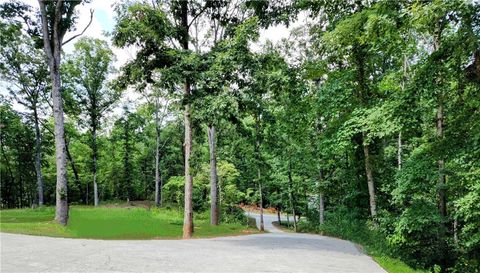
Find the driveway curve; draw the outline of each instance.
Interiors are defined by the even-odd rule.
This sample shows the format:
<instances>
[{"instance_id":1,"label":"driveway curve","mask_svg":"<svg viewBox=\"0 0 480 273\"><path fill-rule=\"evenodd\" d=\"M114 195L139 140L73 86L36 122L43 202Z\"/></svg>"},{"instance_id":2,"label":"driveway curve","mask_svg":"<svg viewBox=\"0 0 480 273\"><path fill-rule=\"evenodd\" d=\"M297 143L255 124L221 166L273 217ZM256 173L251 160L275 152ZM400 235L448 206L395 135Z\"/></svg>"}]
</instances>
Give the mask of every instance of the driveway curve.
<instances>
[{"instance_id":1,"label":"driveway curve","mask_svg":"<svg viewBox=\"0 0 480 273\"><path fill-rule=\"evenodd\" d=\"M270 233L206 239L178 240L99 240L58 238L1 233L1 272L326 272L336 272L347 273L354 272L369 273L386 272L368 256L362 253L350 242L333 238L315 235L288 233L276 229L272 224L277 216L265 215L265 227ZM250 214L256 218L258 224L258 215Z\"/></svg>"}]
</instances>

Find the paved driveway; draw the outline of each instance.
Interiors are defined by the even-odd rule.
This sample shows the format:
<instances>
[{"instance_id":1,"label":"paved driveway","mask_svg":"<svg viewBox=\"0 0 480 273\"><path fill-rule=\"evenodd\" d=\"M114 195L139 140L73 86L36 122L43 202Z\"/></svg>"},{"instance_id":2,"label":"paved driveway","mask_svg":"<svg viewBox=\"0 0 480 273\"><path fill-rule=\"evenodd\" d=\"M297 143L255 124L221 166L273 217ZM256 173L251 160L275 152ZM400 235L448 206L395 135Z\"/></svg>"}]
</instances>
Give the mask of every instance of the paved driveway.
<instances>
[{"instance_id":1,"label":"paved driveway","mask_svg":"<svg viewBox=\"0 0 480 273\"><path fill-rule=\"evenodd\" d=\"M55 238L1 233L1 272L142 272L342 272L363 272L367 273L386 272L368 256L362 253L350 242L322 236L281 232L272 226L271 222L276 220L276 216L265 215L265 228L272 232L263 234L205 239L181 240L98 240Z\"/></svg>"}]
</instances>

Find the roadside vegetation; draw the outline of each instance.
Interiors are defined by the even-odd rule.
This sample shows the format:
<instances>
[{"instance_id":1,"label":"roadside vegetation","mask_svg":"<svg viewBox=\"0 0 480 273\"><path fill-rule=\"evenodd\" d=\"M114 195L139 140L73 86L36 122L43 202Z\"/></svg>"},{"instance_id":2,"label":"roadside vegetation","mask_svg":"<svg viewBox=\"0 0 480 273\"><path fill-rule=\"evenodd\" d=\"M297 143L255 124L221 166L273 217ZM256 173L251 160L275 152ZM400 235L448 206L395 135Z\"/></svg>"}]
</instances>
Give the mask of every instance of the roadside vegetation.
<instances>
[{"instance_id":1,"label":"roadside vegetation","mask_svg":"<svg viewBox=\"0 0 480 273\"><path fill-rule=\"evenodd\" d=\"M317 223L309 221L305 219L299 221L297 225L297 232L306 233L311 233L328 236L350 241L359 245L364 252L370 256L383 268L390 273L426 273L431 271L414 268L402 261L401 254L397 252L389 243L385 234L378 229L374 227L372 222L359 220L351 214L343 212L327 213L328 221L320 225ZM294 227L292 222L282 221L280 227L276 221L275 224L276 226L286 231L294 232Z\"/></svg>"},{"instance_id":2,"label":"roadside vegetation","mask_svg":"<svg viewBox=\"0 0 480 273\"><path fill-rule=\"evenodd\" d=\"M4 232L56 237L104 239L177 239L182 237L183 211L177 209L122 207L102 207L74 206L70 210L70 218L67 226L60 225L53 220L55 212L55 207L45 207L34 209L13 209L0 211L0 231ZM207 237L241 235L256 233L257 229L248 225L248 219L244 217L236 221L215 226L209 224L209 210L195 215L194 223L196 230L194 238Z\"/></svg>"}]
</instances>

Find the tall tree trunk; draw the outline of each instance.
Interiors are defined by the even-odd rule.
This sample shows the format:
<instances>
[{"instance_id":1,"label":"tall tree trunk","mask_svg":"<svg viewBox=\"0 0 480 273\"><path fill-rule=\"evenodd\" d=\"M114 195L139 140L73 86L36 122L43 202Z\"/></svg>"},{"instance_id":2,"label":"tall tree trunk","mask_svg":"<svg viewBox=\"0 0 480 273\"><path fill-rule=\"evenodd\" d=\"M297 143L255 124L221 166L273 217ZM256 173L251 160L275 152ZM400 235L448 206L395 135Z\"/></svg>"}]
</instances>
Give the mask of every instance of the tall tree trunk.
<instances>
[{"instance_id":1,"label":"tall tree trunk","mask_svg":"<svg viewBox=\"0 0 480 273\"><path fill-rule=\"evenodd\" d=\"M294 231L297 232L297 226L296 215L295 204L292 191L293 191L293 183L291 165L291 161L289 160L288 172L289 190L289 199L292 211L293 217L293 219Z\"/></svg>"},{"instance_id":2,"label":"tall tree trunk","mask_svg":"<svg viewBox=\"0 0 480 273\"><path fill-rule=\"evenodd\" d=\"M325 220L324 213L325 213L324 206L324 195L321 191L319 194L319 222L320 224L324 224L324 218Z\"/></svg>"},{"instance_id":3,"label":"tall tree trunk","mask_svg":"<svg viewBox=\"0 0 480 273\"><path fill-rule=\"evenodd\" d=\"M155 158L155 205L158 207L162 206L162 182L161 178L160 159L160 141L161 141L160 137L161 133L160 129L161 127L159 113L160 102L159 101L159 97L156 98L155 107L156 107L155 114L156 141Z\"/></svg>"},{"instance_id":4,"label":"tall tree trunk","mask_svg":"<svg viewBox=\"0 0 480 273\"><path fill-rule=\"evenodd\" d=\"M398 147L397 160L397 164L398 170L402 170L402 155L403 151L402 142L402 131L400 130L398 134ZM403 67L403 75L401 85L402 94L404 92L406 83L408 76L408 59L406 54L404 54Z\"/></svg>"},{"instance_id":5,"label":"tall tree trunk","mask_svg":"<svg viewBox=\"0 0 480 273\"><path fill-rule=\"evenodd\" d=\"M438 202L439 212L442 217L446 217L447 215L446 199L445 182L445 176L444 171L445 163L442 155L438 161L438 167L439 175L437 184L438 186ZM438 103L436 117L436 135L439 140L443 139L444 113L443 95L441 92L438 96ZM436 31L434 38L434 52L439 51L441 44L441 39L443 28L441 21L437 22Z\"/></svg>"},{"instance_id":6,"label":"tall tree trunk","mask_svg":"<svg viewBox=\"0 0 480 273\"><path fill-rule=\"evenodd\" d=\"M257 176L259 188L259 195L260 217L260 231L264 231L264 222L263 203L263 196L261 178L261 172L259 167L258 167L257 171Z\"/></svg>"},{"instance_id":7,"label":"tall tree trunk","mask_svg":"<svg viewBox=\"0 0 480 273\"><path fill-rule=\"evenodd\" d=\"M438 195L438 205L439 213L442 219L441 226L441 230L439 234L440 246L441 251L443 254L441 258L441 272L447 272L447 262L449 254L447 242L447 238L446 232L448 228L446 222L447 213L446 182L446 177L444 172L445 164L443 153L438 160L438 173L439 175L437 183ZM443 93L441 90L437 98L438 103L436 117L436 136L438 141L442 140L444 136L443 130L444 128L444 102ZM441 46L441 40L443 28L442 22L438 20L436 27L434 38L434 47L433 51L435 52L439 50ZM437 76L437 84L442 85L442 79Z\"/></svg>"},{"instance_id":8,"label":"tall tree trunk","mask_svg":"<svg viewBox=\"0 0 480 273\"><path fill-rule=\"evenodd\" d=\"M439 210L441 216L446 218L447 214L446 199L445 180L445 176L444 172L445 164L443 157L438 160L438 171L439 169L438 185ZM441 101L437 109L437 119L436 134L439 139L443 139L443 129L444 115L443 102Z\"/></svg>"},{"instance_id":9,"label":"tall tree trunk","mask_svg":"<svg viewBox=\"0 0 480 273\"><path fill-rule=\"evenodd\" d=\"M34 113L35 135L35 166L37 181L38 203L39 206L43 206L44 202L44 195L43 193L44 189L42 173L41 166L41 134L39 124L39 120L36 106L35 105L33 109Z\"/></svg>"},{"instance_id":10,"label":"tall tree trunk","mask_svg":"<svg viewBox=\"0 0 480 273\"><path fill-rule=\"evenodd\" d=\"M324 223L324 195L322 190L321 189L321 184L323 181L323 172L321 168L319 171L319 186L318 201L319 219L319 223L322 224Z\"/></svg>"},{"instance_id":11,"label":"tall tree trunk","mask_svg":"<svg viewBox=\"0 0 480 273\"><path fill-rule=\"evenodd\" d=\"M185 204L184 217L183 238L191 238L194 231L193 218L192 191L193 189L193 182L192 177L190 173L190 159L192 142L192 136L190 120L190 105L186 104L185 107L184 119L185 127L185 184ZM189 89L189 85L187 82L185 85L185 93L186 95L190 93Z\"/></svg>"},{"instance_id":12,"label":"tall tree trunk","mask_svg":"<svg viewBox=\"0 0 480 273\"><path fill-rule=\"evenodd\" d=\"M54 62L53 69L51 66L51 76L53 80L52 87L53 115L54 115L55 133L56 161L56 174L57 178L56 191L56 209L55 220L63 225L67 224L69 211L68 204L67 168L67 160L64 133L64 125L63 102L61 94L61 84L59 67L60 65L60 52L58 52Z\"/></svg>"},{"instance_id":13,"label":"tall tree trunk","mask_svg":"<svg viewBox=\"0 0 480 273\"><path fill-rule=\"evenodd\" d=\"M185 194L184 215L183 238L187 239L191 237L194 231L192 198L193 182L190 172L190 160L192 144L192 133L190 111L190 104L188 100L191 94L189 78L186 78L184 85L184 97L186 100L184 111L184 125L185 137L184 141L185 159ZM181 24L182 28L181 39L182 48L186 51L189 47L189 34L188 11L188 1L181 1Z\"/></svg>"},{"instance_id":14,"label":"tall tree trunk","mask_svg":"<svg viewBox=\"0 0 480 273\"><path fill-rule=\"evenodd\" d=\"M217 174L216 150L216 141L215 128L212 124L208 128L208 138L210 154L210 180L211 194L210 192L211 200L211 225L218 225L219 219L218 209L217 182L218 179Z\"/></svg>"},{"instance_id":15,"label":"tall tree trunk","mask_svg":"<svg viewBox=\"0 0 480 273\"><path fill-rule=\"evenodd\" d=\"M157 121L156 122L156 140L155 161L155 204L158 208L162 204L161 195L162 188L160 174L160 131L158 121L158 117L156 117ZM155 114L158 116L158 113Z\"/></svg>"},{"instance_id":16,"label":"tall tree trunk","mask_svg":"<svg viewBox=\"0 0 480 273\"><path fill-rule=\"evenodd\" d=\"M63 225L67 225L69 210L68 201L67 166L67 161L64 130L64 123L63 102L61 92L60 66L62 41L64 33L61 29L61 24L63 8L63 1L58 1L55 6L54 23L51 27L53 31L50 41L49 24L47 17L47 13L44 0L39 0L41 16L43 40L44 44L44 50L47 57L52 83L52 91L53 113L55 129L56 165L56 207L55 220Z\"/></svg>"},{"instance_id":17,"label":"tall tree trunk","mask_svg":"<svg viewBox=\"0 0 480 273\"><path fill-rule=\"evenodd\" d=\"M368 189L369 193L370 209L372 218L375 218L377 213L376 210L376 200L374 184L373 175L371 164L371 160L370 155L369 146L365 141L365 136L363 133L363 147L365 162L365 167L367 178Z\"/></svg>"},{"instance_id":18,"label":"tall tree trunk","mask_svg":"<svg viewBox=\"0 0 480 273\"><path fill-rule=\"evenodd\" d=\"M97 134L96 124L95 124L92 129L92 150L93 170L93 175L94 195L94 206L98 206L99 204L99 197L97 181L97 153L98 155L97 146L96 134Z\"/></svg>"},{"instance_id":19,"label":"tall tree trunk","mask_svg":"<svg viewBox=\"0 0 480 273\"><path fill-rule=\"evenodd\" d=\"M398 170L401 170L402 168L402 133L401 130L398 134L398 147L397 160L397 164Z\"/></svg>"},{"instance_id":20,"label":"tall tree trunk","mask_svg":"<svg viewBox=\"0 0 480 273\"><path fill-rule=\"evenodd\" d=\"M260 231L264 231L264 225L263 204L263 196L261 178L260 153L260 115L257 115L256 120L255 127L256 133L255 146L255 150L257 162L257 176L260 198L259 196L260 214Z\"/></svg>"},{"instance_id":21,"label":"tall tree trunk","mask_svg":"<svg viewBox=\"0 0 480 273\"><path fill-rule=\"evenodd\" d=\"M279 225L281 225L281 215L280 210L281 209L277 208L277 217Z\"/></svg>"}]
</instances>

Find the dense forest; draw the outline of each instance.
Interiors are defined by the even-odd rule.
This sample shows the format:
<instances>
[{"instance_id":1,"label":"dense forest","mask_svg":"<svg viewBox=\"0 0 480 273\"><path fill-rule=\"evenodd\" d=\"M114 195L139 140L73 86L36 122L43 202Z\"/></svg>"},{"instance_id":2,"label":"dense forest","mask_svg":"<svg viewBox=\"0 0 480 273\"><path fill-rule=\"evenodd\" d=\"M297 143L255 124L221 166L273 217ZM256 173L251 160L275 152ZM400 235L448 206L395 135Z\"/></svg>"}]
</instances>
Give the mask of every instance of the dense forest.
<instances>
[{"instance_id":1,"label":"dense forest","mask_svg":"<svg viewBox=\"0 0 480 273\"><path fill-rule=\"evenodd\" d=\"M396 1L222 1L128 1L117 3L114 29L103 40L90 37L76 22L75 8L89 1L40 1L36 5L13 1L0 6L0 70L2 85L0 94L1 188L1 208L14 208L56 205L56 221L67 224L69 204L97 205L115 201L152 200L157 205L184 209L184 237L189 238L193 231L193 214L210 209L212 224L217 224L239 213L238 204L272 207L293 217L294 228L314 230L333 221L349 223L375 231L386 240L392 252L414 267L453 272L479 272L480 264L480 3L468 0ZM261 31L279 25L289 26L289 36L278 42L260 41ZM116 68L113 48L134 48L136 55L125 64ZM73 43L73 52L64 52L63 45Z\"/></svg>"}]
</instances>

